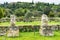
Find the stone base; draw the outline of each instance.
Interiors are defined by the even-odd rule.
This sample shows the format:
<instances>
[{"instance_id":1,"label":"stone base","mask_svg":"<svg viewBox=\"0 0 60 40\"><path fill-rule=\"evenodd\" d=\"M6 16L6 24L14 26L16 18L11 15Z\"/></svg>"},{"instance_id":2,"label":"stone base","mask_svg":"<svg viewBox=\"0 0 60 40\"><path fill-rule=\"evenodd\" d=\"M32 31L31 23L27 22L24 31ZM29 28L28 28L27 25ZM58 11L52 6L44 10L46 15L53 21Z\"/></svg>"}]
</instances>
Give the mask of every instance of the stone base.
<instances>
[{"instance_id":1,"label":"stone base","mask_svg":"<svg viewBox=\"0 0 60 40\"><path fill-rule=\"evenodd\" d=\"M47 26L42 26L40 30L39 31L40 34L44 36L53 36L54 34L52 28L53 27Z\"/></svg>"},{"instance_id":2,"label":"stone base","mask_svg":"<svg viewBox=\"0 0 60 40\"><path fill-rule=\"evenodd\" d=\"M40 30L39 34L40 32L40 35L45 36L54 36L53 32L51 31L45 30L47 31L43 30Z\"/></svg>"},{"instance_id":3,"label":"stone base","mask_svg":"<svg viewBox=\"0 0 60 40\"><path fill-rule=\"evenodd\" d=\"M7 36L10 37L14 37L19 36L19 29L16 27L12 27L14 28L9 28L8 33L7 31Z\"/></svg>"}]
</instances>

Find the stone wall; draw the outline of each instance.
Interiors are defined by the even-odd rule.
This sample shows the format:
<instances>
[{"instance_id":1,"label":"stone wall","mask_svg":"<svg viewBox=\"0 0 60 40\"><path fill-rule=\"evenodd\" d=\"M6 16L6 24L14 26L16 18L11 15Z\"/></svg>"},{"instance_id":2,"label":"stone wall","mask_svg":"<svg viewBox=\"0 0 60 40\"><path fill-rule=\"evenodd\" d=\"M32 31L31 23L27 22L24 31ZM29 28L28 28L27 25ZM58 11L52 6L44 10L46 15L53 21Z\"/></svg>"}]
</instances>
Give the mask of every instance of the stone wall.
<instances>
[{"instance_id":1,"label":"stone wall","mask_svg":"<svg viewBox=\"0 0 60 40\"><path fill-rule=\"evenodd\" d=\"M26 26L28 25L24 26L16 26L19 27L19 31L22 32L32 32L30 31L34 32L35 31L39 31L39 30L41 26L39 25L31 26L33 25ZM53 29L55 31L56 30L60 30L60 25L50 25L52 26L48 26L48 28ZM9 26L0 26L0 30L3 30L1 31L6 30L6 32L9 28Z\"/></svg>"}]
</instances>

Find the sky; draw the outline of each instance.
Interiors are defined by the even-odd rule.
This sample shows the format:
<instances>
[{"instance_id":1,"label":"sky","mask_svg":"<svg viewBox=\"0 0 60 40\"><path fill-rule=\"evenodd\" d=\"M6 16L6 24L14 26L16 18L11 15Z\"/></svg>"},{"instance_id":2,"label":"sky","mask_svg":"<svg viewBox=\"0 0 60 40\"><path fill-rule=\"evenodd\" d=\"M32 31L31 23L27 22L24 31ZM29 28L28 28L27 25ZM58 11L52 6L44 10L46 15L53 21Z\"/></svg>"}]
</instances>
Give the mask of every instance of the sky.
<instances>
[{"instance_id":1,"label":"sky","mask_svg":"<svg viewBox=\"0 0 60 40\"><path fill-rule=\"evenodd\" d=\"M35 4L37 2L42 2L49 3L60 4L60 0L34 0ZM12 2L16 2L20 1L21 2L32 2L32 0L0 0L0 3L8 2L8 3Z\"/></svg>"}]
</instances>

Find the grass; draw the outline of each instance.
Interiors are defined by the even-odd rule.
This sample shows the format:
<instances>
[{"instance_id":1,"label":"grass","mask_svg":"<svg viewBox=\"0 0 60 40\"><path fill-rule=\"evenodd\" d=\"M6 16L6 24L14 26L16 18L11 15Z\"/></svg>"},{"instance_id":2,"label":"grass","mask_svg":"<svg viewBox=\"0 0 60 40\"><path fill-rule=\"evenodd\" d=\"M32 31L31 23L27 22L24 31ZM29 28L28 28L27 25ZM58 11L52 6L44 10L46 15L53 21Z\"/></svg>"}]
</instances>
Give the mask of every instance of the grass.
<instances>
[{"instance_id":1,"label":"grass","mask_svg":"<svg viewBox=\"0 0 60 40\"><path fill-rule=\"evenodd\" d=\"M60 31L55 31L54 33L55 35L51 37L52 36L48 37L46 36L42 36L38 33L40 32L35 32L35 35L34 32L20 32L20 36L19 37L11 38L13 37L10 38L6 36L0 36L0 40L60 40ZM16 25L41 25L41 22L39 21L36 21L32 22L16 22ZM49 25L57 25L58 24L59 26L60 22L51 21L50 23L49 21ZM5 23L0 23L0 26L9 26L11 24L8 22L3 22Z\"/></svg>"},{"instance_id":2,"label":"grass","mask_svg":"<svg viewBox=\"0 0 60 40\"><path fill-rule=\"evenodd\" d=\"M20 26L25 25L40 25L41 22L39 21L35 21L33 22L16 22L16 25L22 25ZM0 26L9 26L10 24L10 22L3 22L5 23L0 23Z\"/></svg>"},{"instance_id":3,"label":"grass","mask_svg":"<svg viewBox=\"0 0 60 40\"><path fill-rule=\"evenodd\" d=\"M54 36L46 37L48 36L43 36L39 35L38 31L35 36L35 39L38 40L60 40L60 31L55 31L54 34Z\"/></svg>"},{"instance_id":4,"label":"grass","mask_svg":"<svg viewBox=\"0 0 60 40\"><path fill-rule=\"evenodd\" d=\"M18 37L12 38L11 36L11 38L4 36L0 36L0 40L60 40L60 31L55 31L54 33L55 35L51 37L52 36L48 37L46 36L42 36L38 33L40 32L35 32L35 35L34 32L20 32L20 36Z\"/></svg>"},{"instance_id":5,"label":"grass","mask_svg":"<svg viewBox=\"0 0 60 40\"><path fill-rule=\"evenodd\" d=\"M17 26L22 25L20 26L25 25L41 25L41 22L39 21L35 21L33 22L16 22L16 25L19 25ZM51 21L50 23L49 21L49 25L59 25L60 23L60 22ZM9 26L10 24L10 22L3 22L5 23L0 23L0 26Z\"/></svg>"}]
</instances>

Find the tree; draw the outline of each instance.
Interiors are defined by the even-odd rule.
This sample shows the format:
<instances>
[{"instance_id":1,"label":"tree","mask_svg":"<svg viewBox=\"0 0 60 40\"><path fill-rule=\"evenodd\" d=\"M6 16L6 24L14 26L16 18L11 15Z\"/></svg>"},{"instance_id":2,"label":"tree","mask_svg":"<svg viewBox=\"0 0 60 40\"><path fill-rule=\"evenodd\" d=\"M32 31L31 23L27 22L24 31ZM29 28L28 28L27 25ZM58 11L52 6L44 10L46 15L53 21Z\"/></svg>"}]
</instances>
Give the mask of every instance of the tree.
<instances>
[{"instance_id":1,"label":"tree","mask_svg":"<svg viewBox=\"0 0 60 40\"><path fill-rule=\"evenodd\" d=\"M33 14L31 13L33 12L27 12L25 15L25 20L26 22L31 21L29 19L31 18Z\"/></svg>"},{"instance_id":2,"label":"tree","mask_svg":"<svg viewBox=\"0 0 60 40\"><path fill-rule=\"evenodd\" d=\"M30 11L27 9L20 8L15 10L15 15L19 17L20 16L24 16L26 12Z\"/></svg>"},{"instance_id":3,"label":"tree","mask_svg":"<svg viewBox=\"0 0 60 40\"><path fill-rule=\"evenodd\" d=\"M1 19L4 15L4 9L0 7L0 22L1 24Z\"/></svg>"},{"instance_id":4,"label":"tree","mask_svg":"<svg viewBox=\"0 0 60 40\"><path fill-rule=\"evenodd\" d=\"M35 10L37 11L33 11L33 16L35 17L39 17L44 13L40 11Z\"/></svg>"},{"instance_id":5,"label":"tree","mask_svg":"<svg viewBox=\"0 0 60 40\"><path fill-rule=\"evenodd\" d=\"M0 7L0 20L4 15L4 9Z\"/></svg>"},{"instance_id":6,"label":"tree","mask_svg":"<svg viewBox=\"0 0 60 40\"><path fill-rule=\"evenodd\" d=\"M44 14L48 15L51 10L52 9L48 6L46 6L43 10Z\"/></svg>"},{"instance_id":7,"label":"tree","mask_svg":"<svg viewBox=\"0 0 60 40\"><path fill-rule=\"evenodd\" d=\"M15 14L14 13L11 9L5 9L5 13L4 17L10 17L11 14Z\"/></svg>"},{"instance_id":8,"label":"tree","mask_svg":"<svg viewBox=\"0 0 60 40\"><path fill-rule=\"evenodd\" d=\"M50 17L54 17L54 12L53 11L49 11L51 12L47 15Z\"/></svg>"}]
</instances>

